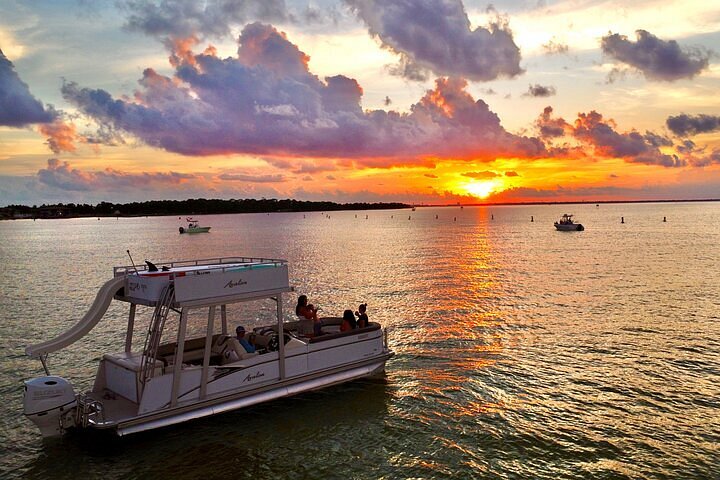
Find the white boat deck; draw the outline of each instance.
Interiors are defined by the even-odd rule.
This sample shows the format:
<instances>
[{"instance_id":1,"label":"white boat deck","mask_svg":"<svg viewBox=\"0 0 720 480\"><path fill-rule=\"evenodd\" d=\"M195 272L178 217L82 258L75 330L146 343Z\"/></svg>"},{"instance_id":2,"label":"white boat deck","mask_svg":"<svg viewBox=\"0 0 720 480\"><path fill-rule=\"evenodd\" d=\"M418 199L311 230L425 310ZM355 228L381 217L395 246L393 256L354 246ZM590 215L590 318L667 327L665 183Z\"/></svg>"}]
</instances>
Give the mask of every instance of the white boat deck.
<instances>
[{"instance_id":1,"label":"white boat deck","mask_svg":"<svg viewBox=\"0 0 720 480\"><path fill-rule=\"evenodd\" d=\"M103 407L103 421L121 422L127 420L137 417L138 413L138 404L109 391L103 392L92 392L87 394L88 398L101 402Z\"/></svg>"}]
</instances>

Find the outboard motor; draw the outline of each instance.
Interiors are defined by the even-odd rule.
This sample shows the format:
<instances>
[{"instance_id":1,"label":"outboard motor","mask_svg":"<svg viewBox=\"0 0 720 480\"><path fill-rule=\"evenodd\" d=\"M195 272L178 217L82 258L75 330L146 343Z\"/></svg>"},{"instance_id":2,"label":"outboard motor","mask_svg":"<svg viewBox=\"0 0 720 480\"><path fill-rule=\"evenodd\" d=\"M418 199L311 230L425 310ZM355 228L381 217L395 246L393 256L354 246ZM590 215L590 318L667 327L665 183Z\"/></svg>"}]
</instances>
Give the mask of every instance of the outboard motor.
<instances>
[{"instance_id":1,"label":"outboard motor","mask_svg":"<svg viewBox=\"0 0 720 480\"><path fill-rule=\"evenodd\" d=\"M58 376L47 376L25 381L24 396L24 414L37 425L44 437L57 436L62 434L67 427L74 426L75 421L74 411L77 405L77 398L72 386L68 381Z\"/></svg>"}]
</instances>

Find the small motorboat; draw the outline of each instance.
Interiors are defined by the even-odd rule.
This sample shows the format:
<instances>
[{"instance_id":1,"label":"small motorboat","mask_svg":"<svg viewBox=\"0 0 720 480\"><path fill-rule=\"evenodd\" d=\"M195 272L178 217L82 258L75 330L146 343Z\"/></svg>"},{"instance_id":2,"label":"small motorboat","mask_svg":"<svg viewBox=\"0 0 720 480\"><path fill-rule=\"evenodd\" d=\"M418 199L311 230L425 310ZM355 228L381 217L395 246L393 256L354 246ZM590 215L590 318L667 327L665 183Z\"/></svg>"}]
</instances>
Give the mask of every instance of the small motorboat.
<instances>
[{"instance_id":1,"label":"small motorboat","mask_svg":"<svg viewBox=\"0 0 720 480\"><path fill-rule=\"evenodd\" d=\"M201 227L198 221L191 218L187 218L188 226L186 227L179 227L179 234L188 233L208 233L211 227Z\"/></svg>"},{"instance_id":2,"label":"small motorboat","mask_svg":"<svg viewBox=\"0 0 720 480\"><path fill-rule=\"evenodd\" d=\"M571 214L564 214L559 221L554 222L555 228L559 231L583 231L584 229L583 225L574 221Z\"/></svg>"}]
</instances>

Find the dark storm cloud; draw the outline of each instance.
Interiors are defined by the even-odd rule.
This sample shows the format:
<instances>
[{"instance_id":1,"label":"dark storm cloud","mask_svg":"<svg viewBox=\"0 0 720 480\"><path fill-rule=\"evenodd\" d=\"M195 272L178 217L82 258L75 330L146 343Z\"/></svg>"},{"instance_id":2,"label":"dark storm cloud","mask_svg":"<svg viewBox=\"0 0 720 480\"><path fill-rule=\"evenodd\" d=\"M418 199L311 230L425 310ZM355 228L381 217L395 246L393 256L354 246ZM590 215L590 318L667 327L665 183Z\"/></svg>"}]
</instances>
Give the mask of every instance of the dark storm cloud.
<instances>
[{"instance_id":1,"label":"dark storm cloud","mask_svg":"<svg viewBox=\"0 0 720 480\"><path fill-rule=\"evenodd\" d=\"M11 61L0 51L0 126L17 127L23 127L30 124L52 122L56 115L53 111L45 110L41 102L36 99L30 92L28 85L22 81L15 70Z\"/></svg>"},{"instance_id":2,"label":"dark storm cloud","mask_svg":"<svg viewBox=\"0 0 720 480\"><path fill-rule=\"evenodd\" d=\"M688 136L720 130L720 116L706 115L707 114L691 115L681 114L676 116L671 116L667 118L666 123L667 127L676 135L681 136Z\"/></svg>"},{"instance_id":3,"label":"dark storm cloud","mask_svg":"<svg viewBox=\"0 0 720 480\"><path fill-rule=\"evenodd\" d=\"M614 34L609 34L601 39L601 45L603 53L640 71L647 78L653 80L670 81L694 77L707 68L713 52L697 47L689 47L681 48L675 40L665 41L644 30L636 30L637 42L629 41L626 35Z\"/></svg>"},{"instance_id":4,"label":"dark storm cloud","mask_svg":"<svg viewBox=\"0 0 720 480\"><path fill-rule=\"evenodd\" d=\"M442 77L407 113L379 110L363 110L361 106L362 88L355 80L341 75L326 78L324 82L308 71L308 57L271 26L256 23L245 26L240 36L237 58L217 58L211 50L197 55L187 50L174 55L177 61L173 78L161 75L151 69L146 69L134 95L118 100L102 89L84 88L70 81L62 86L63 97L105 128L132 134L149 145L186 155L207 155L241 153L266 155L277 158L307 156L330 158L351 158L366 166L385 167L409 163L428 164L426 157L444 158L449 157L488 160L503 156L539 157L546 152L540 139L511 134L503 128L497 115L481 100L476 100L466 91L467 81ZM333 170L333 164L321 168Z\"/></svg>"},{"instance_id":5,"label":"dark storm cloud","mask_svg":"<svg viewBox=\"0 0 720 480\"><path fill-rule=\"evenodd\" d=\"M555 87L551 86L545 86L538 84L533 85L529 85L528 90L523 96L528 97L549 97L555 95L556 91Z\"/></svg>"},{"instance_id":6,"label":"dark storm cloud","mask_svg":"<svg viewBox=\"0 0 720 480\"><path fill-rule=\"evenodd\" d=\"M395 72L414 79L423 78L423 70L429 70L439 75L461 76L475 81L487 81L502 77L513 77L523 72L519 65L520 53L506 22L498 18L487 27L478 27L473 30L461 0L344 0L367 25L371 34L379 38L384 46L402 55Z\"/></svg>"}]
</instances>

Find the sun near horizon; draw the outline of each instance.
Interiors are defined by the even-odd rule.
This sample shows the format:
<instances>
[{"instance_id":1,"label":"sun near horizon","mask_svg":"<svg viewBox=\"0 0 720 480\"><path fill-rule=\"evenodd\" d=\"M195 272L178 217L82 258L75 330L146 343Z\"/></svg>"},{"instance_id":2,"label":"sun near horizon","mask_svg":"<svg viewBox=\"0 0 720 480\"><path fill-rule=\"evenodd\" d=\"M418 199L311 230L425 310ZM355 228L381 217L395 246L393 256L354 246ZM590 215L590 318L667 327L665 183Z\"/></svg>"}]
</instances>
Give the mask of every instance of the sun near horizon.
<instances>
[{"instance_id":1,"label":"sun near horizon","mask_svg":"<svg viewBox=\"0 0 720 480\"><path fill-rule=\"evenodd\" d=\"M498 185L498 182L495 180L490 180L486 181L472 182L465 185L464 188L469 194L477 198L482 199L486 199L493 193L497 192L502 191Z\"/></svg>"}]
</instances>

